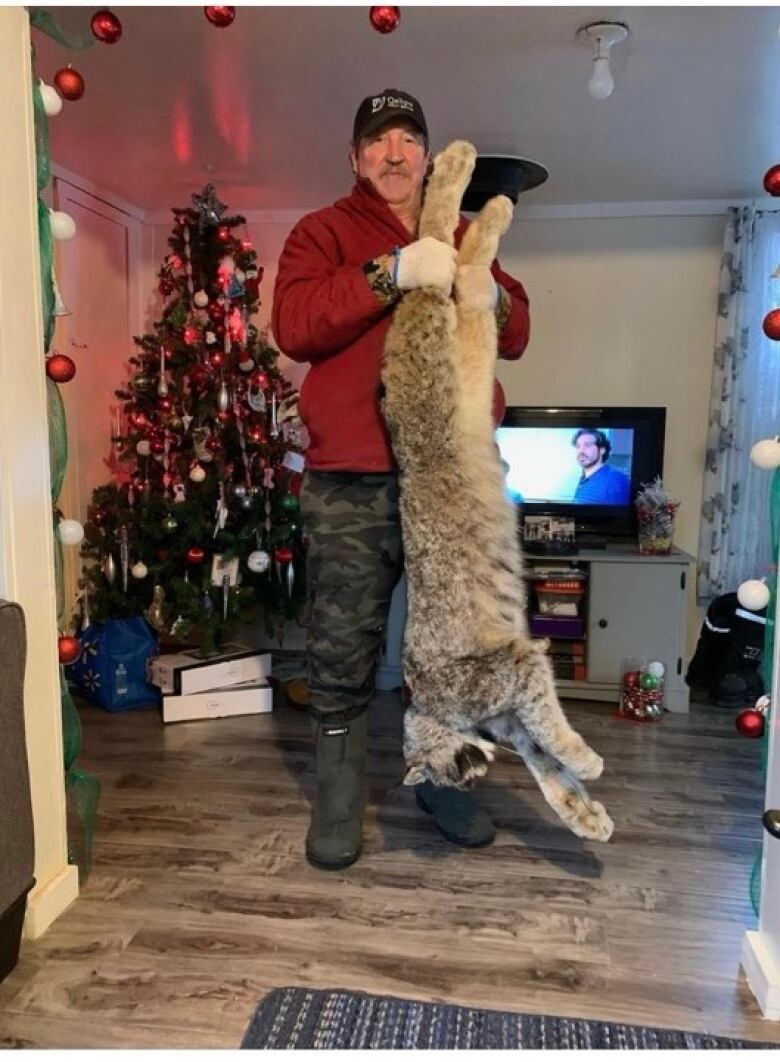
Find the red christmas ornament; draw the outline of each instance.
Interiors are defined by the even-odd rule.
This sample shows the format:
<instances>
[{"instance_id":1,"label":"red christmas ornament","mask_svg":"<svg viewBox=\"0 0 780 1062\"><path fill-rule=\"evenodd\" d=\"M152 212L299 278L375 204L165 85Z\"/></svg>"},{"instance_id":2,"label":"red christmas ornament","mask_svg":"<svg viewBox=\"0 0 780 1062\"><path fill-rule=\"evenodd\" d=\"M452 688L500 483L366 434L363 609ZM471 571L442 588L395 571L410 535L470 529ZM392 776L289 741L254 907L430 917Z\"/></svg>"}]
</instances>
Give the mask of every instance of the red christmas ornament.
<instances>
[{"instance_id":1,"label":"red christmas ornament","mask_svg":"<svg viewBox=\"0 0 780 1062\"><path fill-rule=\"evenodd\" d=\"M204 6L204 12L207 20L215 26L222 28L229 26L235 18L236 10L234 6Z\"/></svg>"},{"instance_id":2,"label":"red christmas ornament","mask_svg":"<svg viewBox=\"0 0 780 1062\"><path fill-rule=\"evenodd\" d=\"M196 546L188 548L186 556L188 564L196 565L202 563L205 558L205 552L203 548Z\"/></svg>"},{"instance_id":3,"label":"red christmas ornament","mask_svg":"<svg viewBox=\"0 0 780 1062\"><path fill-rule=\"evenodd\" d=\"M145 414L141 411L134 411L129 414L128 418L132 426L138 429L148 426L148 422Z\"/></svg>"},{"instance_id":4,"label":"red christmas ornament","mask_svg":"<svg viewBox=\"0 0 780 1062\"><path fill-rule=\"evenodd\" d=\"M170 259L170 264L173 269L180 269L183 267L184 263L181 257L177 254L173 254Z\"/></svg>"},{"instance_id":5,"label":"red christmas ornament","mask_svg":"<svg viewBox=\"0 0 780 1062\"><path fill-rule=\"evenodd\" d=\"M637 671L626 672L623 678L623 686L630 688L635 688L639 686L640 682L640 673Z\"/></svg>"},{"instance_id":6,"label":"red christmas ornament","mask_svg":"<svg viewBox=\"0 0 780 1062\"><path fill-rule=\"evenodd\" d=\"M252 250L252 244L250 240L241 240L241 246L242 250L247 251Z\"/></svg>"},{"instance_id":7,"label":"red christmas ornament","mask_svg":"<svg viewBox=\"0 0 780 1062\"><path fill-rule=\"evenodd\" d=\"M152 439L150 444L151 450L154 454L163 454L165 450L165 444L164 439L156 438Z\"/></svg>"},{"instance_id":8,"label":"red christmas ornament","mask_svg":"<svg viewBox=\"0 0 780 1062\"><path fill-rule=\"evenodd\" d=\"M223 339L225 335L226 329L224 323L215 323L212 329L214 333L219 339Z\"/></svg>"},{"instance_id":9,"label":"red christmas ornament","mask_svg":"<svg viewBox=\"0 0 780 1062\"><path fill-rule=\"evenodd\" d=\"M218 437L214 436L210 436L206 441L206 447L212 454L216 454L220 452L222 448L222 444Z\"/></svg>"},{"instance_id":10,"label":"red christmas ornament","mask_svg":"<svg viewBox=\"0 0 780 1062\"><path fill-rule=\"evenodd\" d=\"M190 371L189 378L191 388L197 390L205 390L209 388L213 381L212 375L210 370L206 365L199 363L194 366Z\"/></svg>"},{"instance_id":11,"label":"red christmas ornament","mask_svg":"<svg viewBox=\"0 0 780 1062\"><path fill-rule=\"evenodd\" d=\"M401 15L399 6L372 6L370 9L370 21L374 29L381 34L388 34L394 31L398 27Z\"/></svg>"},{"instance_id":12,"label":"red christmas ornament","mask_svg":"<svg viewBox=\"0 0 780 1062\"><path fill-rule=\"evenodd\" d=\"M225 424L231 420L232 414L231 410L217 411L217 418L220 423Z\"/></svg>"},{"instance_id":13,"label":"red christmas ornament","mask_svg":"<svg viewBox=\"0 0 780 1062\"><path fill-rule=\"evenodd\" d=\"M75 376L76 370L75 364L71 358L63 354L53 354L46 360L46 372L50 379L57 383L65 383L71 380Z\"/></svg>"},{"instance_id":14,"label":"red christmas ornament","mask_svg":"<svg viewBox=\"0 0 780 1062\"><path fill-rule=\"evenodd\" d=\"M258 425L249 428L248 437L251 442L258 445L264 443L266 440L266 436L264 430Z\"/></svg>"},{"instance_id":15,"label":"red christmas ornament","mask_svg":"<svg viewBox=\"0 0 780 1062\"><path fill-rule=\"evenodd\" d=\"M258 370L252 374L251 383L254 387L264 390L268 388L269 384L269 376L262 370Z\"/></svg>"},{"instance_id":16,"label":"red christmas ornament","mask_svg":"<svg viewBox=\"0 0 780 1062\"><path fill-rule=\"evenodd\" d=\"M768 312L764 319L762 327L765 334L769 339L776 341L780 340L780 309L775 309Z\"/></svg>"},{"instance_id":17,"label":"red christmas ornament","mask_svg":"<svg viewBox=\"0 0 780 1062\"><path fill-rule=\"evenodd\" d=\"M752 739L758 738L762 736L764 732L765 721L762 713L754 708L742 710L737 716L735 722L736 727L741 736Z\"/></svg>"},{"instance_id":18,"label":"red christmas ornament","mask_svg":"<svg viewBox=\"0 0 780 1062\"><path fill-rule=\"evenodd\" d=\"M290 562L293 558L293 551L289 547L281 546L275 550L274 556L276 561L281 564Z\"/></svg>"},{"instance_id":19,"label":"red christmas ornament","mask_svg":"<svg viewBox=\"0 0 780 1062\"><path fill-rule=\"evenodd\" d=\"M173 408L173 399L169 396L162 396L158 398L158 407L161 412L166 413L170 413Z\"/></svg>"},{"instance_id":20,"label":"red christmas ornament","mask_svg":"<svg viewBox=\"0 0 780 1062\"><path fill-rule=\"evenodd\" d=\"M224 242L228 241L230 238L230 231L229 227L225 226L220 226L218 229L218 236L221 241Z\"/></svg>"},{"instance_id":21,"label":"red christmas ornament","mask_svg":"<svg viewBox=\"0 0 780 1062\"><path fill-rule=\"evenodd\" d=\"M210 365L215 368L219 368L223 366L225 359L224 350L216 349L209 353L208 357Z\"/></svg>"},{"instance_id":22,"label":"red christmas ornament","mask_svg":"<svg viewBox=\"0 0 780 1062\"><path fill-rule=\"evenodd\" d=\"M222 321L224 318L225 312L221 303L214 301L210 301L207 307L208 314L212 321Z\"/></svg>"},{"instance_id":23,"label":"red christmas ornament","mask_svg":"<svg viewBox=\"0 0 780 1062\"><path fill-rule=\"evenodd\" d=\"M77 638L66 635L58 637L58 652L59 662L64 665L72 664L79 658L81 651L81 645Z\"/></svg>"},{"instance_id":24,"label":"red christmas ornament","mask_svg":"<svg viewBox=\"0 0 780 1062\"><path fill-rule=\"evenodd\" d=\"M780 164L774 164L765 174L763 180L764 189L772 196L780 196Z\"/></svg>"},{"instance_id":25,"label":"red christmas ornament","mask_svg":"<svg viewBox=\"0 0 780 1062\"><path fill-rule=\"evenodd\" d=\"M83 76L70 65L68 67L60 69L54 76L54 83L60 94L66 99L70 101L75 101L81 98L85 91L85 82Z\"/></svg>"},{"instance_id":26,"label":"red christmas ornament","mask_svg":"<svg viewBox=\"0 0 780 1062\"><path fill-rule=\"evenodd\" d=\"M114 13L107 9L103 9L93 14L90 24L93 35L100 41L109 44L115 43L121 38L123 29L122 25L118 17Z\"/></svg>"},{"instance_id":27,"label":"red christmas ornament","mask_svg":"<svg viewBox=\"0 0 780 1062\"><path fill-rule=\"evenodd\" d=\"M183 331L183 340L189 345L193 345L197 343L200 335L199 331L195 326L187 325Z\"/></svg>"}]
</instances>

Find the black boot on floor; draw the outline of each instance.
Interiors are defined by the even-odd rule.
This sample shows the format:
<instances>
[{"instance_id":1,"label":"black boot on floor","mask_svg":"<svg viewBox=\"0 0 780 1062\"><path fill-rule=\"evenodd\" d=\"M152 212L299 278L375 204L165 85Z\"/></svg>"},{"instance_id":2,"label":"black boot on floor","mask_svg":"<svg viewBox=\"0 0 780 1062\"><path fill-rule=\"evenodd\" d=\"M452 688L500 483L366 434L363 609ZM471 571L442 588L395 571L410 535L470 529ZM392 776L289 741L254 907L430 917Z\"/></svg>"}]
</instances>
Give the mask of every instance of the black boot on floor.
<instances>
[{"instance_id":1,"label":"black boot on floor","mask_svg":"<svg viewBox=\"0 0 780 1062\"><path fill-rule=\"evenodd\" d=\"M314 719L316 758L317 789L306 844L306 856L310 863L322 869L339 869L350 865L358 859L362 848L362 827L365 802L365 780L367 717L365 711L359 716L342 723L324 716Z\"/></svg>"},{"instance_id":2,"label":"black boot on floor","mask_svg":"<svg viewBox=\"0 0 780 1062\"><path fill-rule=\"evenodd\" d=\"M472 791L446 787L437 787L427 781L416 786L415 791L417 805L425 812L432 815L439 830L446 839L452 843L466 847L483 847L492 843L496 835L495 827L485 812L480 808Z\"/></svg>"}]
</instances>

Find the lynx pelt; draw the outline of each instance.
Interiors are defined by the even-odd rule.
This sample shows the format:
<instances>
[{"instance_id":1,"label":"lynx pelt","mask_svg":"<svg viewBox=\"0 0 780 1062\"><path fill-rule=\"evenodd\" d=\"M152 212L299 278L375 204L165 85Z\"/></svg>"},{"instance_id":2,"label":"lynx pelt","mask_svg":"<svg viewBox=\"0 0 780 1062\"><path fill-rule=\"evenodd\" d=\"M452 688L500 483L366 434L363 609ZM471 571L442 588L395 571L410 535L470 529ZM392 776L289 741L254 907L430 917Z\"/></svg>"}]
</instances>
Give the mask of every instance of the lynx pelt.
<instances>
[{"instance_id":1,"label":"lynx pelt","mask_svg":"<svg viewBox=\"0 0 780 1062\"><path fill-rule=\"evenodd\" d=\"M502 472L493 439L491 402L497 335L494 311L487 305L470 306L459 294L456 282L456 301L434 288L417 289L403 296L386 341L383 370L384 410L400 472L400 502L408 588L408 613L404 652L405 676L413 698L405 717L406 784L426 781L463 788L485 773L496 743L508 743L522 756L550 805L573 832L585 838L607 841L614 827L603 806L590 799L581 780L599 778L604 762L568 724L557 698L546 644L528 637L521 555L514 511L504 494ZM466 142L454 142L438 156L426 193L419 234L451 243L459 218L458 207L474 166L475 150ZM491 264L513 211L507 197L491 199L468 229L458 255L458 264Z\"/></svg>"}]
</instances>

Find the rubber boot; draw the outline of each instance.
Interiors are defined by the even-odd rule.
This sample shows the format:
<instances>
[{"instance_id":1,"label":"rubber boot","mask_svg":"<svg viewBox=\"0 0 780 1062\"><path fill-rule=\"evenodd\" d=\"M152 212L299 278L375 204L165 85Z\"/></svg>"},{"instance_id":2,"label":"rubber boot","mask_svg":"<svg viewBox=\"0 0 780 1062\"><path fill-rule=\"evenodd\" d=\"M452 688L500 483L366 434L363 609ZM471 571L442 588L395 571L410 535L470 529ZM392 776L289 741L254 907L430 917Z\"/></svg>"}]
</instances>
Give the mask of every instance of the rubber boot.
<instances>
[{"instance_id":1,"label":"rubber boot","mask_svg":"<svg viewBox=\"0 0 780 1062\"><path fill-rule=\"evenodd\" d=\"M310 863L322 869L339 869L350 865L358 859L362 848L362 826L365 803L365 782L367 715L365 711L360 715L346 722L320 717L314 719L317 789L306 844L306 856Z\"/></svg>"},{"instance_id":2,"label":"rubber boot","mask_svg":"<svg viewBox=\"0 0 780 1062\"><path fill-rule=\"evenodd\" d=\"M472 790L461 790L451 787L437 787L427 781L415 787L416 802L420 808L433 816L436 825L444 837L452 843L466 847L482 847L492 843L496 835L495 827L488 816L479 806Z\"/></svg>"}]
</instances>

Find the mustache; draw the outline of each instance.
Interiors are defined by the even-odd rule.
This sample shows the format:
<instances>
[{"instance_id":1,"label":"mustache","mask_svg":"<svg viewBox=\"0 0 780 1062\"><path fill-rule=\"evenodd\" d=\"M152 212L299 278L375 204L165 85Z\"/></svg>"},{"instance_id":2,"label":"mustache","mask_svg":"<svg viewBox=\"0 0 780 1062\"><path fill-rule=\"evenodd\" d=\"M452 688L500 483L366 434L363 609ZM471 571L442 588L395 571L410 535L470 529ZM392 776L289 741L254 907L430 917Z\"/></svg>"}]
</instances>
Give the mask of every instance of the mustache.
<instances>
[{"instance_id":1,"label":"mustache","mask_svg":"<svg viewBox=\"0 0 780 1062\"><path fill-rule=\"evenodd\" d=\"M390 174L399 174L409 176L409 170L404 166L400 165L384 166L380 172L380 178Z\"/></svg>"}]
</instances>

